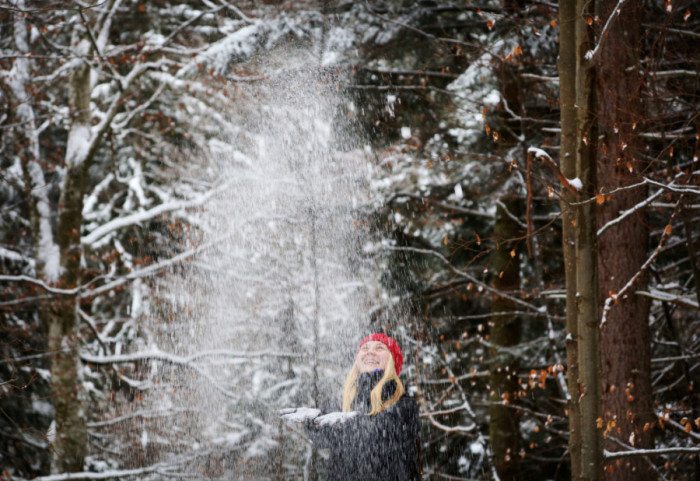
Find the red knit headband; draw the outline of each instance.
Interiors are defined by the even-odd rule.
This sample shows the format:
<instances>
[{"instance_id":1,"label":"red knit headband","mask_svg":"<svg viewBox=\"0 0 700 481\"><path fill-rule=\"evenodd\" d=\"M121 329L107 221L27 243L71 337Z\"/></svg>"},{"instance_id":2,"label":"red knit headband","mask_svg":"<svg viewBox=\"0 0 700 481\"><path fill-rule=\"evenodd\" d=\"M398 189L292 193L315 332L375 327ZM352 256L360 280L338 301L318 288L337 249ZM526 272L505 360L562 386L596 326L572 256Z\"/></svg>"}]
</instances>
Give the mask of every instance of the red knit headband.
<instances>
[{"instance_id":1,"label":"red knit headband","mask_svg":"<svg viewBox=\"0 0 700 481\"><path fill-rule=\"evenodd\" d=\"M393 338L381 333L373 333L361 340L358 349L364 344L369 341L377 341L386 345L392 355L394 362L396 372L397 376L401 372L403 361L402 353L399 345Z\"/></svg>"}]
</instances>

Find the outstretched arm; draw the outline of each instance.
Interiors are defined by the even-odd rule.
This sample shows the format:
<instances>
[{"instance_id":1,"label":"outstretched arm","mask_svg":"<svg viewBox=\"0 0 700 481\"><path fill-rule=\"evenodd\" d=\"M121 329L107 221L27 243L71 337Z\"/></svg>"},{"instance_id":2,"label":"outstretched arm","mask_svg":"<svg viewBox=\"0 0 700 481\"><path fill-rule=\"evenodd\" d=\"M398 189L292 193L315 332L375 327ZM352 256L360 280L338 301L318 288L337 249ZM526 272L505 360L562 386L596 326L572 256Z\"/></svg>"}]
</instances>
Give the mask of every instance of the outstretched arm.
<instances>
[{"instance_id":1,"label":"outstretched arm","mask_svg":"<svg viewBox=\"0 0 700 481\"><path fill-rule=\"evenodd\" d=\"M415 402L407 397L403 397L395 404L375 415L366 415L355 412L343 413L332 413L315 418L308 429L312 441L320 448L353 444L359 444L365 446L370 446L382 439L390 441L384 445L399 447L407 440L415 440L418 435L418 408Z\"/></svg>"}]
</instances>

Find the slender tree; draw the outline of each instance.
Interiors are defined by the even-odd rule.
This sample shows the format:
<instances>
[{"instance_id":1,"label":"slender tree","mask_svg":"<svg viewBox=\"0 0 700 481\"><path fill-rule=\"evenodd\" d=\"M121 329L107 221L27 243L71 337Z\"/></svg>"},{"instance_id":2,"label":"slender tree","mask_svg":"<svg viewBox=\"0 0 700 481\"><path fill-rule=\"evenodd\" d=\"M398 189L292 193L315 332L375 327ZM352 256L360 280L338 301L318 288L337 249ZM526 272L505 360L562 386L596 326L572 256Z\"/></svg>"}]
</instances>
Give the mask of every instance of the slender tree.
<instances>
[{"instance_id":1,"label":"slender tree","mask_svg":"<svg viewBox=\"0 0 700 481\"><path fill-rule=\"evenodd\" d=\"M491 343L493 344L489 383L491 391L489 398L489 437L493 453L494 465L499 478L504 481L516 481L521 479L519 418L516 403L519 390L518 376L519 364L513 349L520 341L521 321L517 315L507 313L518 309L514 303L495 292L491 310L494 315L490 322ZM496 218L493 236L496 246L491 255L490 266L493 276L492 285L497 292L514 293L520 289L520 272L518 247L519 227L517 220L519 200L511 198L502 198L496 210Z\"/></svg>"},{"instance_id":2,"label":"slender tree","mask_svg":"<svg viewBox=\"0 0 700 481\"><path fill-rule=\"evenodd\" d=\"M600 368L597 250L596 219L595 204L590 201L597 191L596 164L597 143L595 82L596 78L595 66L587 56L594 47L594 4L586 0L577 0L575 29L576 37L576 84L577 126L576 175L582 184L581 194L576 205L576 231L575 236L576 282L574 286L567 285L567 289L575 289L579 343L577 351L579 372L577 397L580 411L581 459L580 477L584 480L591 481L601 479L603 457L600 412Z\"/></svg>"},{"instance_id":3,"label":"slender tree","mask_svg":"<svg viewBox=\"0 0 700 481\"><path fill-rule=\"evenodd\" d=\"M79 373L79 347L78 330L79 322L75 295L63 295L53 304L51 309L43 311L48 332L48 349L55 354L51 358L51 374L55 419L56 438L54 444L55 461L52 468L58 472L70 472L81 471L87 451L87 431ZM76 289L81 283L81 234L83 203L86 192L88 171L94 158L95 148L90 148L91 128L91 68L89 62L79 59L73 63L69 79L69 93L70 125L65 159L66 169L58 209L57 240L61 262L61 288ZM89 27L86 23L75 23L71 41L73 49L82 56L89 57L94 49L85 30Z\"/></svg>"},{"instance_id":4,"label":"slender tree","mask_svg":"<svg viewBox=\"0 0 700 481\"><path fill-rule=\"evenodd\" d=\"M580 479L581 447L581 429L580 412L578 406L578 354L579 330L577 321L576 276L576 251L575 244L576 220L574 204L576 197L569 189L561 188L562 231L562 249L564 264L566 292L566 341L568 390L569 450L572 479ZM570 180L576 176L576 147L577 143L576 98L576 43L575 24L576 14L575 3L571 1L562 1L559 6L559 58L558 62L561 129L560 154L559 160L561 173Z\"/></svg>"}]
</instances>

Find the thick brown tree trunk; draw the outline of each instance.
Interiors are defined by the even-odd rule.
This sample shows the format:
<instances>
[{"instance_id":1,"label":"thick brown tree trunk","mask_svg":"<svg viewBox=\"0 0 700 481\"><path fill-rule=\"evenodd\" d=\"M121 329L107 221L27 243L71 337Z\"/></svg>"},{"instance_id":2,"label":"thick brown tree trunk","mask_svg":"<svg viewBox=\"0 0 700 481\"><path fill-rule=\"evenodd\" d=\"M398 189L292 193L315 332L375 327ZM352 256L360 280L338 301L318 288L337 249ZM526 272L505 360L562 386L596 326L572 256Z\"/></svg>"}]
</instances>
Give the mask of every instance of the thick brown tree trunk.
<instances>
[{"instance_id":1,"label":"thick brown tree trunk","mask_svg":"<svg viewBox=\"0 0 700 481\"><path fill-rule=\"evenodd\" d=\"M628 444L635 448L653 448L652 429L644 430L644 424L654 420L650 376L650 334L648 324L650 303L647 297L633 295L634 290L645 289L647 280L645 275L638 279L632 291L613 301L615 295L639 270L648 255L648 232L643 208L606 230L598 238L599 288L601 304L608 298L609 309L604 311L604 324L601 331L601 350L603 374L602 410L606 450L620 451L619 443ZM598 126L600 137L598 148L598 187L603 194L639 182L643 168L635 156L639 151L634 124L640 121L643 112L639 96L641 85L638 73L642 5L637 2L627 2L620 8L617 0L598 0L598 14L600 18L609 18L614 7L621 10L605 37L597 59L598 69ZM599 228L640 203L648 196L646 187L619 191L608 197L601 197L597 215ZM612 481L657 479L644 458L635 457L616 461L605 468L605 479Z\"/></svg>"},{"instance_id":2,"label":"thick brown tree trunk","mask_svg":"<svg viewBox=\"0 0 700 481\"><path fill-rule=\"evenodd\" d=\"M517 412L513 405L519 389L517 376L518 370L517 357L507 349L518 344L520 340L520 319L515 315L502 315L516 308L511 301L495 294L492 305L492 312L498 314L491 318L490 325L491 341L494 347L491 351L491 359L489 384L491 388L489 411L490 420L489 425L490 442L496 471L501 481L515 481L521 479L519 448L519 422ZM520 273L516 242L512 241L520 236L518 223L506 211L516 214L517 203L513 200L503 200L503 206L499 205L496 212L496 222L493 236L497 246L491 257L490 266L494 274L492 286L499 291L512 292L520 288Z\"/></svg>"}]
</instances>

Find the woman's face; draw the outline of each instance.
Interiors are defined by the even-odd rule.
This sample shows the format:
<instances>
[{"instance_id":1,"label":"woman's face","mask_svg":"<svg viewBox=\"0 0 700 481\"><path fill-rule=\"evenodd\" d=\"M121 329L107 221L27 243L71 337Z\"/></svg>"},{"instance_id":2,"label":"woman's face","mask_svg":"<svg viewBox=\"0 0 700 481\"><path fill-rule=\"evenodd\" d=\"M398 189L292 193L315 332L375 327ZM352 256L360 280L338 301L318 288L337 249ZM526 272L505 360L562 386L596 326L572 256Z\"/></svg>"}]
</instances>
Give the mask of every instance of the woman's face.
<instances>
[{"instance_id":1,"label":"woman's face","mask_svg":"<svg viewBox=\"0 0 700 481\"><path fill-rule=\"evenodd\" d=\"M391 354L387 346L379 341L369 341L361 346L356 356L356 364L360 373L374 371L378 369L385 370Z\"/></svg>"}]
</instances>

